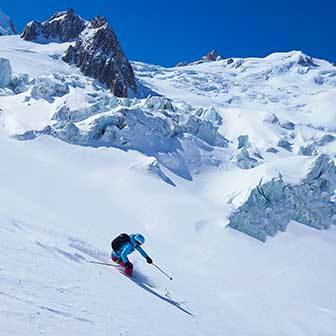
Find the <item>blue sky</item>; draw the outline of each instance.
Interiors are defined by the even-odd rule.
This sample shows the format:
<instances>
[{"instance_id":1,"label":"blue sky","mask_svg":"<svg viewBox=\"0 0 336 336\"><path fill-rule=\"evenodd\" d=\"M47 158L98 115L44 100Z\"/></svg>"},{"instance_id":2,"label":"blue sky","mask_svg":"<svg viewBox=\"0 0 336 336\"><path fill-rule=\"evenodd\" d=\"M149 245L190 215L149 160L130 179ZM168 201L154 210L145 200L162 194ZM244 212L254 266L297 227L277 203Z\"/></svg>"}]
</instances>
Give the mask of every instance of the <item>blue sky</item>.
<instances>
[{"instance_id":1,"label":"blue sky","mask_svg":"<svg viewBox=\"0 0 336 336\"><path fill-rule=\"evenodd\" d=\"M11 17L18 28L22 29L25 23L33 19L38 20L47 19L53 12L71 7L83 17L88 19L98 14L105 16L113 27L129 59L170 66L184 60L191 61L199 58L210 49L216 49L225 57L263 56L276 51L302 50L309 55L330 60L336 62L336 45L335 41L336 27L336 1L326 0L317 1L287 0L272 1L268 0L202 0L138 1L88 0L35 0L23 1L12 0L1 2L0 8Z\"/></svg>"}]
</instances>

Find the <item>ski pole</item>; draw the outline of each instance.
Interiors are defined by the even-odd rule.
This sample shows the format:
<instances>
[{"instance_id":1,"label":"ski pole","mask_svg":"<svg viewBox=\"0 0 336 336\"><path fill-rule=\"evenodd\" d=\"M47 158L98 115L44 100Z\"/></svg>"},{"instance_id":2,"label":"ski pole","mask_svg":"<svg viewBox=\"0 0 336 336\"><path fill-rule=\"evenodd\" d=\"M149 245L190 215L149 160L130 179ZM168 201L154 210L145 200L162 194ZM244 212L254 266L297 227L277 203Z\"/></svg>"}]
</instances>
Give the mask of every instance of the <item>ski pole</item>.
<instances>
[{"instance_id":1,"label":"ski pole","mask_svg":"<svg viewBox=\"0 0 336 336\"><path fill-rule=\"evenodd\" d=\"M157 264L152 263L153 267L154 266L161 272L171 280L173 280L173 278L171 277L161 269L161 268L156 265Z\"/></svg>"}]
</instances>

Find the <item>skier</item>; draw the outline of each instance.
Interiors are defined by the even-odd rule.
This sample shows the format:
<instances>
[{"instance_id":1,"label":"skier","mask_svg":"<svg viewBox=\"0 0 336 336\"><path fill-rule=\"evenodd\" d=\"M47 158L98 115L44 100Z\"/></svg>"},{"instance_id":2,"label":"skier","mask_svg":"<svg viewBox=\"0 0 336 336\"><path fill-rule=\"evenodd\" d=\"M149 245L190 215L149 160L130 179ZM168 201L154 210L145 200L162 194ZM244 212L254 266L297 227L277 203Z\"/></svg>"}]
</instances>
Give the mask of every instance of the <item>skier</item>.
<instances>
[{"instance_id":1,"label":"skier","mask_svg":"<svg viewBox=\"0 0 336 336\"><path fill-rule=\"evenodd\" d=\"M113 250L111 256L112 261L117 263L121 266L125 267L125 273L131 277L133 270L133 264L129 260L127 256L132 253L136 250L146 259L149 264L152 264L153 261L141 247L145 240L144 236L140 234L130 234L122 233L112 241L111 245Z\"/></svg>"}]
</instances>

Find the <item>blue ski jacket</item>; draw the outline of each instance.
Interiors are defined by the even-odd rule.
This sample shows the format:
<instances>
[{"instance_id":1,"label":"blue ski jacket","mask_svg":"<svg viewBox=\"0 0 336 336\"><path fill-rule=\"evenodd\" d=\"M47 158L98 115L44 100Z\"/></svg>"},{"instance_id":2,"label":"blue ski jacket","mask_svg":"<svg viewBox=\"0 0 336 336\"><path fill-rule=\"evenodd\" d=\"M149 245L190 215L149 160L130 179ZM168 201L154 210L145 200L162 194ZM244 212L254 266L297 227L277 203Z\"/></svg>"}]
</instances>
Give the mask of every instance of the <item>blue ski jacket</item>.
<instances>
[{"instance_id":1,"label":"blue ski jacket","mask_svg":"<svg viewBox=\"0 0 336 336\"><path fill-rule=\"evenodd\" d=\"M136 250L145 258L149 257L148 256L147 254L135 240L134 238L135 234L129 234L131 242L126 243L116 252L113 251L112 254L113 257L120 258L122 259L123 263L125 263L129 262L129 260L127 256L132 253Z\"/></svg>"}]
</instances>

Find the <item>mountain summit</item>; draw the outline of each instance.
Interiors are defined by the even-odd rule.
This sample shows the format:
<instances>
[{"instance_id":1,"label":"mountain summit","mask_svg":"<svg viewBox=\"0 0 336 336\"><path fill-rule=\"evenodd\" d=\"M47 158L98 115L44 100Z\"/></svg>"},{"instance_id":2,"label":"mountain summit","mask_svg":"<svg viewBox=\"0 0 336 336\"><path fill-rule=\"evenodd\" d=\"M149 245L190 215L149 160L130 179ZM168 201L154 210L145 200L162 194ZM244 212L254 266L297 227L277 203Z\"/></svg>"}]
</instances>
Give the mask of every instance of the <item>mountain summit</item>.
<instances>
[{"instance_id":1,"label":"mountain summit","mask_svg":"<svg viewBox=\"0 0 336 336\"><path fill-rule=\"evenodd\" d=\"M86 24L85 30L81 33L75 45L68 48L63 58L65 62L76 65L81 70L84 75L95 78L104 84L108 86L113 94L119 97L127 97L130 89L134 94L137 88L132 67L128 61L119 43L115 34L105 18L101 17L96 17L90 23Z\"/></svg>"},{"instance_id":2,"label":"mountain summit","mask_svg":"<svg viewBox=\"0 0 336 336\"><path fill-rule=\"evenodd\" d=\"M136 83L133 70L121 47L113 30L105 18L98 16L91 21L84 20L80 16L76 15L72 9L56 13L48 20L43 22L33 21L27 24L21 36L24 40L42 43L59 42L59 43L76 41L76 45L71 45L66 51L62 59L67 63L72 64L78 67L84 75L97 79L101 83L107 86L115 96L124 97L135 94L137 89Z\"/></svg>"},{"instance_id":3,"label":"mountain summit","mask_svg":"<svg viewBox=\"0 0 336 336\"><path fill-rule=\"evenodd\" d=\"M16 30L14 25L11 19L4 13L3 13L0 8L0 36L3 35L12 35L16 34Z\"/></svg>"},{"instance_id":4,"label":"mountain summit","mask_svg":"<svg viewBox=\"0 0 336 336\"><path fill-rule=\"evenodd\" d=\"M81 18L77 15L75 15L73 10L69 8L69 10L57 13L52 16L49 20L42 22L36 21L32 21L27 24L21 36L24 40L28 41L32 41L41 43L56 42L67 42L75 40L84 29L86 21Z\"/></svg>"},{"instance_id":5,"label":"mountain summit","mask_svg":"<svg viewBox=\"0 0 336 336\"><path fill-rule=\"evenodd\" d=\"M176 66L181 67L179 66L193 65L200 64L206 62L210 62L219 61L223 59L223 58L215 49L210 51L200 59L189 63L185 61L179 62Z\"/></svg>"}]
</instances>

